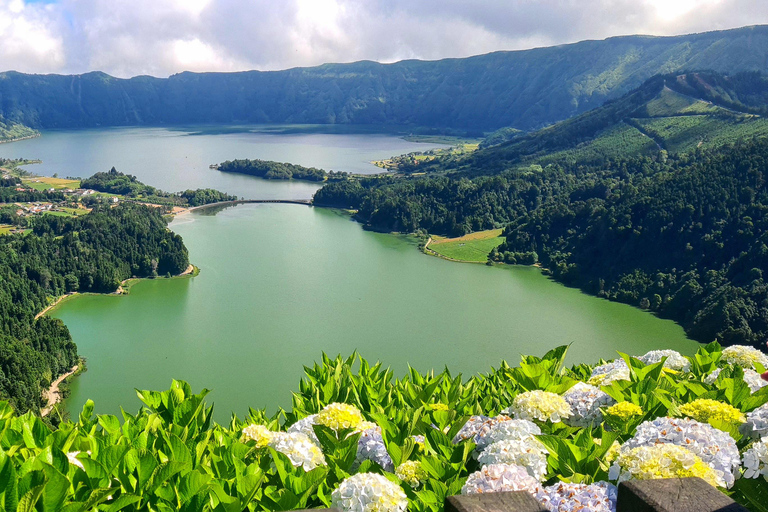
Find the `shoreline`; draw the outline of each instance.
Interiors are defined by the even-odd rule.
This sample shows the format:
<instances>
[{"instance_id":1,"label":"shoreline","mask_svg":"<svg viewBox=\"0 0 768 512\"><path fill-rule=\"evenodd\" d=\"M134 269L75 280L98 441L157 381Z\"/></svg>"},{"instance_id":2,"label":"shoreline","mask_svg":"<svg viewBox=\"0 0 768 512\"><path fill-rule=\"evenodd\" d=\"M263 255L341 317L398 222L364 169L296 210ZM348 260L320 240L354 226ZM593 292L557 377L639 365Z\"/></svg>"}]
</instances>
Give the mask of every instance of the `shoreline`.
<instances>
[{"instance_id":1,"label":"shoreline","mask_svg":"<svg viewBox=\"0 0 768 512\"><path fill-rule=\"evenodd\" d=\"M62 398L60 390L60 386L64 380L76 373L81 366L77 364L71 368L71 370L58 377L58 378L51 383L50 387L43 391L43 396L47 402L46 406L41 411L41 417L45 417L53 410L54 406L62 401Z\"/></svg>"},{"instance_id":2,"label":"shoreline","mask_svg":"<svg viewBox=\"0 0 768 512\"><path fill-rule=\"evenodd\" d=\"M67 299L81 295L116 296L128 294L133 282L138 282L147 279L169 279L158 275L158 278L140 277L131 277L123 280L114 292L107 293L87 292L83 293L79 292L70 292L60 296L51 304L35 315L34 320L38 319L58 306ZM186 269L181 273L170 277L170 279L189 277L194 277L199 274L199 268L190 263Z\"/></svg>"},{"instance_id":3,"label":"shoreline","mask_svg":"<svg viewBox=\"0 0 768 512\"><path fill-rule=\"evenodd\" d=\"M13 138L15 139L0 140L0 144L10 143L37 138L42 136L42 134L38 132L37 134L27 136L23 137Z\"/></svg>"}]
</instances>

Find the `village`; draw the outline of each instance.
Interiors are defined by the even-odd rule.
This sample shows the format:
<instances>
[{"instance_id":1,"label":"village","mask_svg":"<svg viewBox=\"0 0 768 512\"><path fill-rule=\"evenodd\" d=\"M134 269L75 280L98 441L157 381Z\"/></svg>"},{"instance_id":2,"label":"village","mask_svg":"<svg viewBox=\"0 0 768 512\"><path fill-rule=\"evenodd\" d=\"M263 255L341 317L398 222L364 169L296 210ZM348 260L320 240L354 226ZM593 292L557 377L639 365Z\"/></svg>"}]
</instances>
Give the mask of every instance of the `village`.
<instances>
[{"instance_id":1,"label":"village","mask_svg":"<svg viewBox=\"0 0 768 512\"><path fill-rule=\"evenodd\" d=\"M5 183L16 181L14 188L15 192L42 192L47 194L47 200L40 200L40 196L31 201L0 202L0 235L11 234L21 234L29 231L27 218L40 215L77 216L84 215L91 211L90 205L97 201L108 201L113 204L118 204L120 200L118 196L99 192L91 189L83 189L79 187L80 179L34 176L17 173L14 168L3 168L2 179Z\"/></svg>"}]
</instances>

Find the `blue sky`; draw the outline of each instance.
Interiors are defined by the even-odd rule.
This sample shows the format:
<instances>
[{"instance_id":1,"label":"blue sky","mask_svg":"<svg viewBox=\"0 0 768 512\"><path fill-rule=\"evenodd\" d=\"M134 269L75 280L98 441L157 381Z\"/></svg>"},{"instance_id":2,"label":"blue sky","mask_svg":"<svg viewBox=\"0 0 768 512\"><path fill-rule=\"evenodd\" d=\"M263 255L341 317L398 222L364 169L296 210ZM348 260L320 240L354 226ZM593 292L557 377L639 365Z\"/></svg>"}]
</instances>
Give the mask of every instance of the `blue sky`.
<instances>
[{"instance_id":1,"label":"blue sky","mask_svg":"<svg viewBox=\"0 0 768 512\"><path fill-rule=\"evenodd\" d=\"M182 71L230 71L250 69L275 69L368 59L385 63L408 58L432 59L467 56L498 50L513 50L630 34L672 35L768 23L768 0L24 0L0 0L0 69L40 73L81 73L97 69L121 77L145 74L164 76Z\"/></svg>"}]
</instances>

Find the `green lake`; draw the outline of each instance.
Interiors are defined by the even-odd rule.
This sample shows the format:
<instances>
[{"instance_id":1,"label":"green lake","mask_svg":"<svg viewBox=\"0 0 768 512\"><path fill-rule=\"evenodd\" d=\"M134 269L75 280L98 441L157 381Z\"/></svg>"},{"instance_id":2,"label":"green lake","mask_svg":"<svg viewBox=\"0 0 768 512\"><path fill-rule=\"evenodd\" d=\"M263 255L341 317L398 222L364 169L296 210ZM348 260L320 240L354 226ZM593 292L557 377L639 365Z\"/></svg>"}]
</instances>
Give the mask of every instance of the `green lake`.
<instances>
[{"instance_id":1,"label":"green lake","mask_svg":"<svg viewBox=\"0 0 768 512\"><path fill-rule=\"evenodd\" d=\"M226 421L233 411L242 417L249 407L290 407L291 390L297 390L303 367L320 359L322 353L350 355L355 350L370 360L380 360L403 376L409 364L422 371L448 367L455 373L485 372L505 359L514 365L522 354L540 354L557 345L571 344L569 362L590 362L615 357L618 350L638 355L652 349L672 348L691 355L697 348L678 325L634 308L592 297L549 280L538 269L453 263L422 254L409 238L368 232L342 212L294 205L254 204L227 208L214 215L199 212L178 217L170 227L184 238L192 262L201 268L199 277L140 281L127 296L79 296L63 303L51 313L66 322L89 369L74 381L67 407L74 415L88 398L95 400L97 413L118 413L121 405L131 412L140 406L133 389L167 389L172 378L188 380L195 389L210 388L218 421ZM324 133L315 127L279 127L207 128L140 128L47 132L41 138L0 145L0 157L43 159L29 170L45 175L86 176L114 166L166 191L208 186L251 199L299 199L311 197L318 185L298 182L271 182L248 176L224 174L208 168L209 164L236 158L263 158L353 172L377 172L369 161L437 146L411 143L387 134Z\"/></svg>"},{"instance_id":2,"label":"green lake","mask_svg":"<svg viewBox=\"0 0 768 512\"><path fill-rule=\"evenodd\" d=\"M95 400L98 412L119 412L118 403L131 410L139 406L133 389L166 389L172 378L188 380L195 388L212 388L218 421L225 421L233 411L242 416L249 407L290 407L290 391L297 389L303 365L311 365L324 352L332 355L358 352L370 360L382 360L402 376L409 364L420 370L449 368L467 375L497 366L502 359L515 363L522 353L539 354L555 345L573 343L569 357L573 362L615 357L616 349L639 355L648 350L671 347L691 355L697 343L686 339L679 326L628 306L594 298L552 282L534 268L515 268L453 263L421 254L413 243L402 237L367 232L341 212L292 205L241 205L210 216L192 213L175 221L171 228L182 236L201 275L190 279L143 281L134 286L128 296L83 296L65 303L53 313L68 325L82 355L88 358L88 371L75 380L68 407L74 414L88 397Z\"/></svg>"}]
</instances>

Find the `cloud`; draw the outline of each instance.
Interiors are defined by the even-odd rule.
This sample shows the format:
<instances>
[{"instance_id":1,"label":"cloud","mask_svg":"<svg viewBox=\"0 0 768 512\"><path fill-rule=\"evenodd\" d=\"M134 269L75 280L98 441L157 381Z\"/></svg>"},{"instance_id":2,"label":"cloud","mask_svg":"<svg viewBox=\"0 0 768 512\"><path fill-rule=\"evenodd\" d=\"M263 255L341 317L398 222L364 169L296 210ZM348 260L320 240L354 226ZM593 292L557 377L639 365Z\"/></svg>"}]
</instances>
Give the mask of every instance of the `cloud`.
<instances>
[{"instance_id":1,"label":"cloud","mask_svg":"<svg viewBox=\"0 0 768 512\"><path fill-rule=\"evenodd\" d=\"M56 72L79 73L97 69L122 77L143 74L164 76L185 70L229 71L251 69L277 69L367 59L388 62L409 58L432 59L466 56L498 50L514 50L636 33L666 35L730 28L768 22L768 3L763 0L284 0L49 0L53 3L25 3L21 0L0 0L0 68L32 72Z\"/></svg>"}]
</instances>

